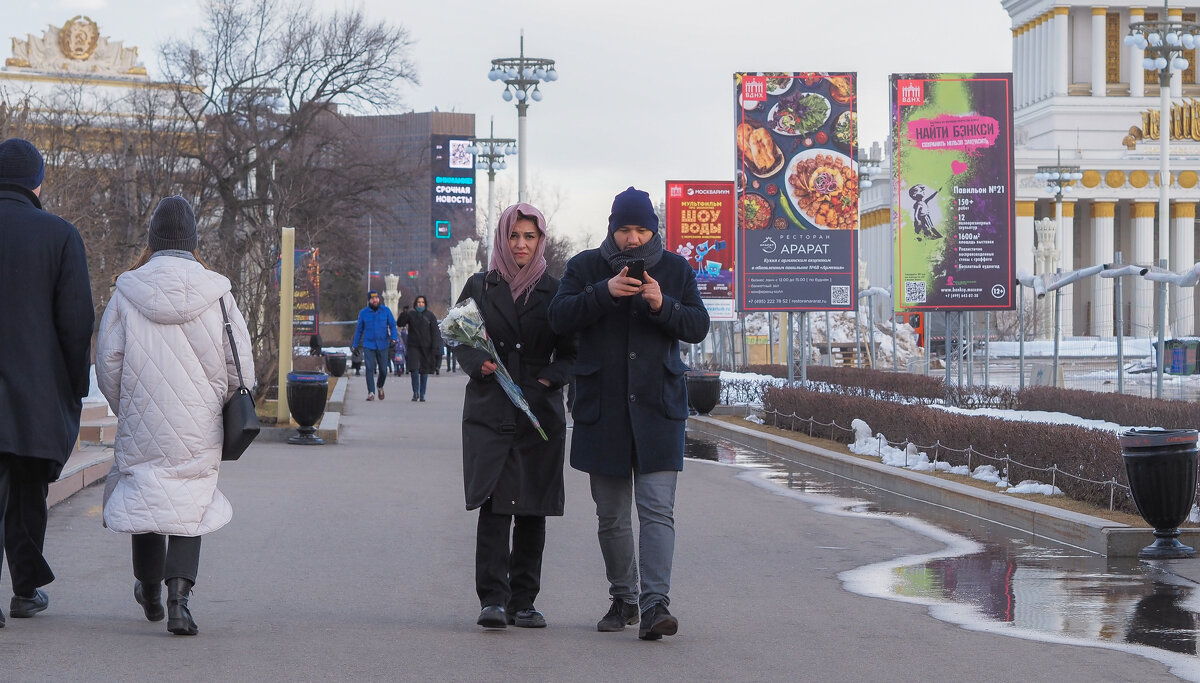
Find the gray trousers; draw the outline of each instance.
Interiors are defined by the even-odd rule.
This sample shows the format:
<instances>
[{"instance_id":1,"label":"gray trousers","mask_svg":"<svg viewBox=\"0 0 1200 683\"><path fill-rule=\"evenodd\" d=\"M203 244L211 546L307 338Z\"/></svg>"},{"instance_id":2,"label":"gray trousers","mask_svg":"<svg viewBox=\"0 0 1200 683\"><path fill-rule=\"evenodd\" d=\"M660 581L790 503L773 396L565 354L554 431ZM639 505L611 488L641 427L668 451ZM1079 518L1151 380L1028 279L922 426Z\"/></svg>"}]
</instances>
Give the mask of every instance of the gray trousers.
<instances>
[{"instance_id":1,"label":"gray trousers","mask_svg":"<svg viewBox=\"0 0 1200 683\"><path fill-rule=\"evenodd\" d=\"M673 512L678 471L663 471L644 474L633 473L628 477L610 477L592 474L590 478L592 497L596 504L598 520L598 539L604 560L611 596L629 603L639 603L642 612L656 604L669 605L669 591L675 539ZM639 525L637 556L634 552L631 508L635 503L637 508Z\"/></svg>"}]
</instances>

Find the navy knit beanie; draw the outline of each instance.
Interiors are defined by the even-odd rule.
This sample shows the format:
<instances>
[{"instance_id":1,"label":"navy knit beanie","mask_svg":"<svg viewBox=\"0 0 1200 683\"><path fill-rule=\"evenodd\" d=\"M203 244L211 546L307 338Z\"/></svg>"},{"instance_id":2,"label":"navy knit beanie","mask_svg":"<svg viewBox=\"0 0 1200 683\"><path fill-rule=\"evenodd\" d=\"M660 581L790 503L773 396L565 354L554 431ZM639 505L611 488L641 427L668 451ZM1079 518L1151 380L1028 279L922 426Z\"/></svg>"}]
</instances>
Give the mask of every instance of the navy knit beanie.
<instances>
[{"instance_id":1,"label":"navy knit beanie","mask_svg":"<svg viewBox=\"0 0 1200 683\"><path fill-rule=\"evenodd\" d=\"M13 184L33 190L41 186L43 181L45 168L43 158L34 145L24 139L16 138L10 138L0 143L0 184Z\"/></svg>"},{"instance_id":2,"label":"navy knit beanie","mask_svg":"<svg viewBox=\"0 0 1200 683\"><path fill-rule=\"evenodd\" d=\"M191 206L185 199L179 196L171 196L160 200L150 222L148 244L152 251L172 249L188 251L195 251L198 243L196 220Z\"/></svg>"},{"instance_id":3,"label":"navy knit beanie","mask_svg":"<svg viewBox=\"0 0 1200 683\"><path fill-rule=\"evenodd\" d=\"M627 225L635 225L643 227L654 233L658 232L659 220L656 214L648 193L630 187L615 197L609 219L609 234L612 235L618 229Z\"/></svg>"}]
</instances>

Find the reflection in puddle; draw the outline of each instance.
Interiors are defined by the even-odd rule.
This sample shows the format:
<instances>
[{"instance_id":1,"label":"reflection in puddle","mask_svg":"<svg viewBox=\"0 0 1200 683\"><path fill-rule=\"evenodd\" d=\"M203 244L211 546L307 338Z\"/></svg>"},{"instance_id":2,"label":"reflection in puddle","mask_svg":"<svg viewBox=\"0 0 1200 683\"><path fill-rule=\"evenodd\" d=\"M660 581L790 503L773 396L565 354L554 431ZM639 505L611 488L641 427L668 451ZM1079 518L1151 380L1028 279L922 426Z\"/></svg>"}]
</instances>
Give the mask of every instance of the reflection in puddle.
<instances>
[{"instance_id":1,"label":"reflection in puddle","mask_svg":"<svg viewBox=\"0 0 1200 683\"><path fill-rule=\"evenodd\" d=\"M1021 538L1021 532L971 518L815 470L798 461L776 457L732 442L688 434L685 456L734 465L766 468L761 477L798 494L843 499L834 509L840 513L888 515L899 524L913 517L954 534L923 530L948 544L942 552L898 559L845 572L841 577L847 590L861 594L928 605L935 617L977 629L1047 641L1074 643L1081 641L1134 652L1168 664L1176 675L1200 682L1200 657L1196 656L1200 627L1200 586L1134 558L1106 558L1059 545L1045 539Z\"/></svg>"}]
</instances>

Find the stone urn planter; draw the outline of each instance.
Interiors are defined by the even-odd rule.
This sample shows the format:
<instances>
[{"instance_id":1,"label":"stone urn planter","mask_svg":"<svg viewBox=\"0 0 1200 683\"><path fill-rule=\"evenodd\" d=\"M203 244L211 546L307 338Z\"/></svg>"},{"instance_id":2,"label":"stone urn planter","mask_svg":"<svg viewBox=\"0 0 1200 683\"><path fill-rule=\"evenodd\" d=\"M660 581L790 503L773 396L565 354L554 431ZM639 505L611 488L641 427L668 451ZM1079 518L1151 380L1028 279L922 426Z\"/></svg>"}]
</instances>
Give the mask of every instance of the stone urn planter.
<instances>
[{"instance_id":1,"label":"stone urn planter","mask_svg":"<svg viewBox=\"0 0 1200 683\"><path fill-rule=\"evenodd\" d=\"M1132 497L1140 514L1154 529L1155 542L1139 552L1139 557L1151 559L1175 559L1195 556L1195 550L1179 542L1179 525L1186 519L1195 499L1197 482L1197 430L1190 429L1176 430L1136 428L1123 432L1120 437L1122 452Z\"/></svg>"},{"instance_id":2,"label":"stone urn planter","mask_svg":"<svg viewBox=\"0 0 1200 683\"><path fill-rule=\"evenodd\" d=\"M287 375L287 385L286 392L289 410L294 421L299 425L298 434L288 438L288 443L299 445L323 445L324 441L315 435L316 425L324 414L328 389L328 375L324 373L292 372Z\"/></svg>"},{"instance_id":3,"label":"stone urn planter","mask_svg":"<svg viewBox=\"0 0 1200 683\"><path fill-rule=\"evenodd\" d=\"M689 404L698 414L708 415L719 402L721 389L720 373L715 371L704 371L690 370L685 373Z\"/></svg>"},{"instance_id":4,"label":"stone urn planter","mask_svg":"<svg viewBox=\"0 0 1200 683\"><path fill-rule=\"evenodd\" d=\"M325 354L325 360L326 368L329 374L335 377L343 377L347 368L347 358L346 354L338 352Z\"/></svg>"}]
</instances>

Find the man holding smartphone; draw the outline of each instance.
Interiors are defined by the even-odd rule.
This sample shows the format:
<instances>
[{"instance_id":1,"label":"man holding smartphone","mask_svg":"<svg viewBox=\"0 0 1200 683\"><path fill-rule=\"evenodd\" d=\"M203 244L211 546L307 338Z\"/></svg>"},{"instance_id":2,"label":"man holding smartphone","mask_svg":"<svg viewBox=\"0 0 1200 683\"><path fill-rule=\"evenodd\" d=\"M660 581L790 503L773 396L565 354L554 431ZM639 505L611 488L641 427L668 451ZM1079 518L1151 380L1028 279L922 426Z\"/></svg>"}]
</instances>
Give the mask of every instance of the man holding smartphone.
<instances>
[{"instance_id":1,"label":"man holding smartphone","mask_svg":"<svg viewBox=\"0 0 1200 683\"><path fill-rule=\"evenodd\" d=\"M576 383L571 458L573 468L589 473L598 519L598 536L610 587L611 607L597 625L598 631L619 631L640 621L639 638L648 641L677 633L678 621L668 610L675 535L673 510L677 477L683 466L684 433L688 412L684 365L678 342L699 343L708 335L709 317L699 295L694 271L682 256L665 251L658 230L659 221L648 194L631 187L614 198L606 238L599 248L581 252L570 260L548 312L550 326L557 334L577 334L579 344L574 373ZM641 542L635 555L631 509L636 502Z\"/></svg>"}]
</instances>

